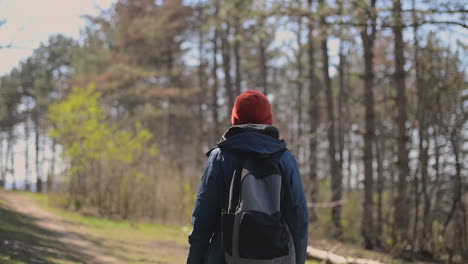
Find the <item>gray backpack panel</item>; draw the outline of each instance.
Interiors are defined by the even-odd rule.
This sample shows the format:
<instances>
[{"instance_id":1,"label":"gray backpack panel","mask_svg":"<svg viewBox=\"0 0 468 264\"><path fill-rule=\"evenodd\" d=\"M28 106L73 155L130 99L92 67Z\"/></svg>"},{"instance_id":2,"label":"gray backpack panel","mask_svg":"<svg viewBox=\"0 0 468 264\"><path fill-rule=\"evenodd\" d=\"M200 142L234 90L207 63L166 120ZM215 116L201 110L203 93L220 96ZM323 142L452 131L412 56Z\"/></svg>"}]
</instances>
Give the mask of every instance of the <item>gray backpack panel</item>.
<instances>
[{"instance_id":1,"label":"gray backpack panel","mask_svg":"<svg viewBox=\"0 0 468 264\"><path fill-rule=\"evenodd\" d=\"M223 247L227 264L291 264L295 263L295 251L292 237L288 227L281 214L280 206L281 200L281 189L282 177L279 170L261 170L253 172L243 167L237 169L241 171L234 174L231 183L228 212L223 212ZM270 162L255 162L254 160L253 164L273 164ZM267 171L267 175L254 175L255 173L259 174L263 171ZM239 187L237 192L235 187L237 183Z\"/></svg>"}]
</instances>

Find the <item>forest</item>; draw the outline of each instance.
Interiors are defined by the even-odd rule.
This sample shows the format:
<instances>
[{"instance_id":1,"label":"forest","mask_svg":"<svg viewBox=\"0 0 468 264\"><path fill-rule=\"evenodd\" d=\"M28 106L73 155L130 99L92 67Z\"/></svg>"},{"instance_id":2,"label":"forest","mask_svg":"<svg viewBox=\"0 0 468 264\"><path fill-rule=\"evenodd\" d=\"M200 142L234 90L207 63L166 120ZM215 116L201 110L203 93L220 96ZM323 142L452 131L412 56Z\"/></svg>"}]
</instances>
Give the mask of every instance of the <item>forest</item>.
<instances>
[{"instance_id":1,"label":"forest","mask_svg":"<svg viewBox=\"0 0 468 264\"><path fill-rule=\"evenodd\" d=\"M117 0L109 10L103 10L99 16L86 16L87 24L78 40L59 34L52 36L8 73L0 77L0 187L55 195L60 206L69 210L111 219L189 224L198 186L206 163L205 153L215 146L230 125L231 110L237 95L248 89L258 90L267 95L272 104L273 121L298 161L310 210L310 239L321 238L356 244L368 249L382 251L407 260L422 259L435 262L468 263L468 97L467 74L468 29L466 0L391 0ZM10 48L4 43L0 43L0 48Z\"/></svg>"}]
</instances>

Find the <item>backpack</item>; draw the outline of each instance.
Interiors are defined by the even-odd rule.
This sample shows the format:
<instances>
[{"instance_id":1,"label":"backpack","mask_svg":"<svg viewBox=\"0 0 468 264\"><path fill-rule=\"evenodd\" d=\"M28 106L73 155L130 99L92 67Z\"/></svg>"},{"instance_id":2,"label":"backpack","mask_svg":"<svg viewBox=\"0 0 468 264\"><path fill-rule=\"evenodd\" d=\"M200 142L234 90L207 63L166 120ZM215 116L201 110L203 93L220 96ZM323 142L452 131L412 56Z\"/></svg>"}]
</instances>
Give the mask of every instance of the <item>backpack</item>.
<instances>
[{"instance_id":1,"label":"backpack","mask_svg":"<svg viewBox=\"0 0 468 264\"><path fill-rule=\"evenodd\" d=\"M239 165L234 172L229 185L228 195L225 206L221 216L221 226L222 246L227 264L295 264L295 252L292 236L281 212L282 183L283 179L279 166L279 159L286 149L282 149L278 152L270 155L266 155L254 153L239 153Z\"/></svg>"}]
</instances>

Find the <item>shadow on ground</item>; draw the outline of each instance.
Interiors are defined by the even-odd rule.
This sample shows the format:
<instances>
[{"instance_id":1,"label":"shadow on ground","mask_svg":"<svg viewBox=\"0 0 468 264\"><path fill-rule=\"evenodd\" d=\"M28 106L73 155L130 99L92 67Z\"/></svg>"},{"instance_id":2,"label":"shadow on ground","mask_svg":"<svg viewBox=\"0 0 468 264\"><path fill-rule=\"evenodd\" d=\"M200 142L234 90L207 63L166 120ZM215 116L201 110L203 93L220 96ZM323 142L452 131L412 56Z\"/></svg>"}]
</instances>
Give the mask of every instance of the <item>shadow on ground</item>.
<instances>
[{"instance_id":1,"label":"shadow on ground","mask_svg":"<svg viewBox=\"0 0 468 264\"><path fill-rule=\"evenodd\" d=\"M66 248L63 244L55 240L53 235L50 231L40 228L34 224L34 218L16 212L9 209L0 202L0 263L8 264L27 263L41 263L45 264L64 263L80 263L80 259Z\"/></svg>"}]
</instances>

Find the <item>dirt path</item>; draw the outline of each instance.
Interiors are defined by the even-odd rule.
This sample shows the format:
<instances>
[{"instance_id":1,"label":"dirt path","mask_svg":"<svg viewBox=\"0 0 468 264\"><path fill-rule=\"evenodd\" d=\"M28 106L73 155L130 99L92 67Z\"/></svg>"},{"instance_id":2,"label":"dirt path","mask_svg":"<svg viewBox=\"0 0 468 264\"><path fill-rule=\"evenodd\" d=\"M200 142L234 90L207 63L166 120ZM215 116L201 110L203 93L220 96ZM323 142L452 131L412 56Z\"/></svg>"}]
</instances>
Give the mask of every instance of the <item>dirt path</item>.
<instances>
[{"instance_id":1,"label":"dirt path","mask_svg":"<svg viewBox=\"0 0 468 264\"><path fill-rule=\"evenodd\" d=\"M113 257L105 255L90 242L80 237L79 234L72 232L71 224L65 221L60 217L45 210L39 206L30 198L15 193L2 191L0 189L0 195L8 204L11 209L35 219L34 221L36 225L51 232L55 238L66 246L71 251L81 256L83 263L96 264L119 264L122 263Z\"/></svg>"}]
</instances>

